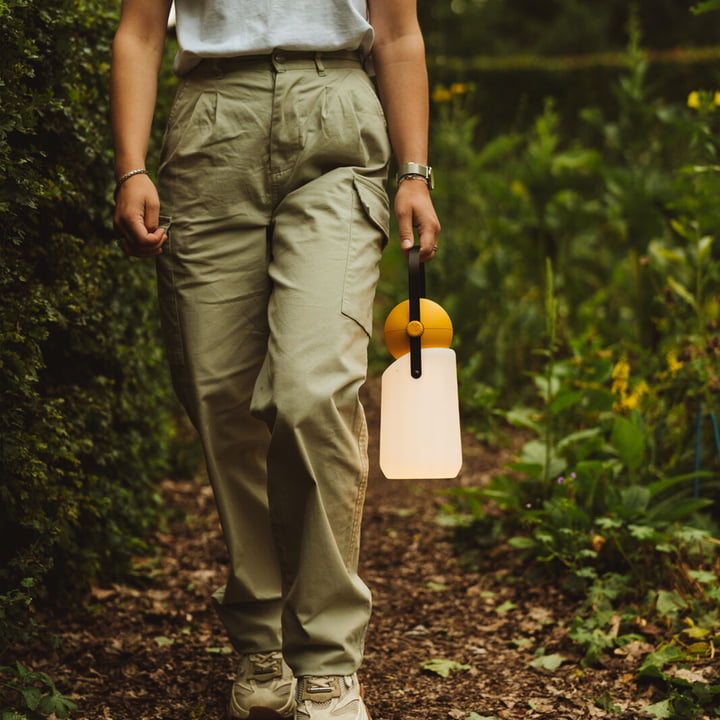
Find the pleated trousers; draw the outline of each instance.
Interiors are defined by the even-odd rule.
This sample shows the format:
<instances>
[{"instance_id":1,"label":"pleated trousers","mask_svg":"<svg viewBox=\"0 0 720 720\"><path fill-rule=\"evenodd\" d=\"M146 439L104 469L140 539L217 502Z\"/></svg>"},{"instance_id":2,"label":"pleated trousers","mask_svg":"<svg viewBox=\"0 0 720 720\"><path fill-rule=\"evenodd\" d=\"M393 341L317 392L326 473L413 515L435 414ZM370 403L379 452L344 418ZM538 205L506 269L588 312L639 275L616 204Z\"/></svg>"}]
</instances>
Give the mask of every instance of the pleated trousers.
<instances>
[{"instance_id":1,"label":"pleated trousers","mask_svg":"<svg viewBox=\"0 0 720 720\"><path fill-rule=\"evenodd\" d=\"M390 219L385 185L390 148L384 116L372 82L355 53L277 53L267 56L206 60L180 81L164 140L158 178L163 223L168 229L168 240L156 263L162 328L175 389L200 436L229 554L228 582L212 596L234 647L242 653L281 649L296 675L352 674L360 664L371 605L370 592L358 575L361 516L368 474L366 422L357 392L365 379L373 300Z\"/></svg>"}]
</instances>

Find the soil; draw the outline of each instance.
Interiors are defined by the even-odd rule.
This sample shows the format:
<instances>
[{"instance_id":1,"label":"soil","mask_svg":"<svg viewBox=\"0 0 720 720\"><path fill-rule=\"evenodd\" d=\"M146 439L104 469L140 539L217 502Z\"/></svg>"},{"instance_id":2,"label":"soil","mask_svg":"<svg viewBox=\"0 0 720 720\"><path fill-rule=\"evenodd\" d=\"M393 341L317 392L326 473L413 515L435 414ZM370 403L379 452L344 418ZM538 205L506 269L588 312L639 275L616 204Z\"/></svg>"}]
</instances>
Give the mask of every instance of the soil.
<instances>
[{"instance_id":1,"label":"soil","mask_svg":"<svg viewBox=\"0 0 720 720\"><path fill-rule=\"evenodd\" d=\"M447 488L483 484L510 459L510 450L485 447L468 435L464 440L464 467L456 480L387 481L377 468L378 384L372 381L364 392L371 434L371 473L364 520L362 575L374 594L374 612L366 644L366 659L360 673L373 720L471 720L568 719L611 717L643 718L641 709L654 702L654 688L633 682L637 658L619 655L606 658L600 668L585 668L567 635L577 605L549 578L532 578L505 547L489 548L479 570L469 571L461 565L449 530L434 522ZM166 480L161 488L172 518L164 532L157 533L158 556L137 563L138 583L93 588L81 608L41 618L56 638L56 650L28 648L21 658L34 669L48 672L62 692L78 702L75 720L222 720L236 661L208 600L209 592L224 581L226 557L210 488L201 476L193 480ZM564 660L556 670L532 667L531 661L542 652L561 655ZM433 659L459 664L445 677L422 667Z\"/></svg>"}]
</instances>

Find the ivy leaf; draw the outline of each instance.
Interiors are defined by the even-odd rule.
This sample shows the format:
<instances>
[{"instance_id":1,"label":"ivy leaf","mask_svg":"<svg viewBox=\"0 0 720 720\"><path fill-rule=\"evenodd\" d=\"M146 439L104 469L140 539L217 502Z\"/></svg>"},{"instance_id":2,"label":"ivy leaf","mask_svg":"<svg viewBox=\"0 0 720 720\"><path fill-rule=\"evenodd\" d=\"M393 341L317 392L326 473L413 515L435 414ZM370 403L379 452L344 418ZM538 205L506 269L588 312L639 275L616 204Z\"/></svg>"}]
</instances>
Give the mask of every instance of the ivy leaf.
<instances>
[{"instance_id":1,"label":"ivy leaf","mask_svg":"<svg viewBox=\"0 0 720 720\"><path fill-rule=\"evenodd\" d=\"M553 672L559 668L566 659L566 658L559 654L555 653L550 655L542 655L534 659L530 664L534 668L544 669Z\"/></svg>"},{"instance_id":2,"label":"ivy leaf","mask_svg":"<svg viewBox=\"0 0 720 720\"><path fill-rule=\"evenodd\" d=\"M673 717L673 711L669 700L666 699L644 708L642 712L648 714L652 715L657 718L669 718Z\"/></svg>"},{"instance_id":3,"label":"ivy leaf","mask_svg":"<svg viewBox=\"0 0 720 720\"><path fill-rule=\"evenodd\" d=\"M449 676L452 671L464 671L470 669L470 665L462 664L452 660L438 659L430 659L420 665L421 670L434 673L445 678Z\"/></svg>"},{"instance_id":4,"label":"ivy leaf","mask_svg":"<svg viewBox=\"0 0 720 720\"><path fill-rule=\"evenodd\" d=\"M663 677L662 669L665 665L685 659L685 652L680 648L674 645L668 645L653 653L648 654L639 669L638 673L640 677Z\"/></svg>"}]
</instances>

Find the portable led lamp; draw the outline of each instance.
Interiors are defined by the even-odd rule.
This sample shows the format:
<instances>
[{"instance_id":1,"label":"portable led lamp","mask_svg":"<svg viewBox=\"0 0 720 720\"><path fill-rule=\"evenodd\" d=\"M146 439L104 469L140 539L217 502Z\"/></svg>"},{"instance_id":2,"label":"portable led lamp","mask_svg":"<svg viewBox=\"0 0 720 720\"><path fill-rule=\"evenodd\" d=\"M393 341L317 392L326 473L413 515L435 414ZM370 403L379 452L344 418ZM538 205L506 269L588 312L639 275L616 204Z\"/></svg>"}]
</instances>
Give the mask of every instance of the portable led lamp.
<instances>
[{"instance_id":1,"label":"portable led lamp","mask_svg":"<svg viewBox=\"0 0 720 720\"><path fill-rule=\"evenodd\" d=\"M381 379L380 468L388 479L455 478L463 465L455 352L450 347L453 331L449 314L438 304L425 298L424 265L419 262L419 247L410 250L408 263L409 299L396 306L387 316L384 328L385 343L395 360L384 372Z\"/></svg>"}]
</instances>

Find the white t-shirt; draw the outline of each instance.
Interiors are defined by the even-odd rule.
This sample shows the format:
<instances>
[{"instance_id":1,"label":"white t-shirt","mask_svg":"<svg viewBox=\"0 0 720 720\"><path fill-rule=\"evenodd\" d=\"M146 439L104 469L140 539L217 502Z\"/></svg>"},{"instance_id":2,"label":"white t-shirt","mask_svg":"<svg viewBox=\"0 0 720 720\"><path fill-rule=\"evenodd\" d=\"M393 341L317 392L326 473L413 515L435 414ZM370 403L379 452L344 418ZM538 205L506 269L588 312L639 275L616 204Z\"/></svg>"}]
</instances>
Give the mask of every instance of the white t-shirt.
<instances>
[{"instance_id":1,"label":"white t-shirt","mask_svg":"<svg viewBox=\"0 0 720 720\"><path fill-rule=\"evenodd\" d=\"M175 0L175 15L179 50L175 59L175 71L182 76L206 57L229 57L241 55L269 54L275 49L316 51L359 50L368 55L373 41L373 30L369 23L366 0Z\"/></svg>"}]
</instances>

